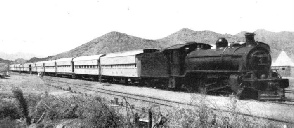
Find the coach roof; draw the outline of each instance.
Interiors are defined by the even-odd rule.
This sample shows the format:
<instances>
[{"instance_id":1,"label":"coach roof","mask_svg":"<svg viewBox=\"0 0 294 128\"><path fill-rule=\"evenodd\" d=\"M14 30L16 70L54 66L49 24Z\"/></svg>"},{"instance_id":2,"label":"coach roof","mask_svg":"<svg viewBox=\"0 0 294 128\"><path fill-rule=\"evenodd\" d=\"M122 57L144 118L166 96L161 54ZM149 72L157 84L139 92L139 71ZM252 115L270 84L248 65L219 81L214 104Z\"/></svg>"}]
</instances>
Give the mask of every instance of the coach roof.
<instances>
[{"instance_id":1,"label":"coach roof","mask_svg":"<svg viewBox=\"0 0 294 128\"><path fill-rule=\"evenodd\" d=\"M86 56L82 56L74 58L73 61L77 61L86 60L97 60L104 54L100 54L98 55Z\"/></svg>"},{"instance_id":2,"label":"coach roof","mask_svg":"<svg viewBox=\"0 0 294 128\"><path fill-rule=\"evenodd\" d=\"M138 49L140 50L126 51L122 52L112 53L107 54L104 56L102 57L104 58L113 57L126 56L130 56L140 54L144 52L144 49Z\"/></svg>"},{"instance_id":3,"label":"coach roof","mask_svg":"<svg viewBox=\"0 0 294 128\"><path fill-rule=\"evenodd\" d=\"M56 62L67 61L72 61L73 60L72 56L71 58L63 58L56 60Z\"/></svg>"}]
</instances>

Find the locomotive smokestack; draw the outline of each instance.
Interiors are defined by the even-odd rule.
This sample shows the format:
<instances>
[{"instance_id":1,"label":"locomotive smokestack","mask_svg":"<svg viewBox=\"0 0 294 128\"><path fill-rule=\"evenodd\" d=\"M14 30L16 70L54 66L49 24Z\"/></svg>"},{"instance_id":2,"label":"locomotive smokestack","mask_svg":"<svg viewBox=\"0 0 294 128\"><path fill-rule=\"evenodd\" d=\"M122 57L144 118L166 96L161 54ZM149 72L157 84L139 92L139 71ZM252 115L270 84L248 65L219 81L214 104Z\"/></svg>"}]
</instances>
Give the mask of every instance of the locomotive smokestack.
<instances>
[{"instance_id":1,"label":"locomotive smokestack","mask_svg":"<svg viewBox=\"0 0 294 128\"><path fill-rule=\"evenodd\" d=\"M253 33L245 33L246 43L247 46L252 46L256 45L255 39L254 38L255 34Z\"/></svg>"}]
</instances>

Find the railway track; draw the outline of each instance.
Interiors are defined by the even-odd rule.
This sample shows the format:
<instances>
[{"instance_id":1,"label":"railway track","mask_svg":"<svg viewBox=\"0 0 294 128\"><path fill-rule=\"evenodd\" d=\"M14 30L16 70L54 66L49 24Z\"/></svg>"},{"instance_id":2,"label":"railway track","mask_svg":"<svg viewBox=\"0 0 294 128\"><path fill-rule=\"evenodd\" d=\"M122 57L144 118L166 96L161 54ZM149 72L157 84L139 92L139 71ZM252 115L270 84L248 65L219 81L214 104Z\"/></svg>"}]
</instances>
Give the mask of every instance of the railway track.
<instances>
[{"instance_id":1,"label":"railway track","mask_svg":"<svg viewBox=\"0 0 294 128\"><path fill-rule=\"evenodd\" d=\"M128 93L112 90L107 89L95 86L93 85L97 84L97 82L93 82L87 81L88 82L83 81L82 83L72 83L68 82L68 79L60 78L59 77L57 81L54 77L46 77L42 79L50 86L53 86L65 89L71 90L71 91L87 95L90 95L86 93L93 92L92 94L98 94L109 95L114 97L118 97L126 99L133 101L137 101L144 102L150 105L151 104L154 106L162 106L172 108L177 107L184 106L187 108L193 108L197 107L199 108L201 106L194 104L185 102L169 100L165 99L158 98L151 96L147 96ZM293 119L283 119L272 117L253 115L247 113L237 112L233 112L229 110L220 109L216 108L210 108L211 110L216 111L223 113L231 113L253 118L266 120L294 125L294 117L290 117ZM275 104L285 105L290 107L294 107L294 105L292 101L290 105L288 102L279 102L277 103L272 103ZM135 108L139 110L142 106L135 104ZM56 82L60 84L55 85L51 83L57 83ZM79 80L74 80L77 81Z\"/></svg>"},{"instance_id":2,"label":"railway track","mask_svg":"<svg viewBox=\"0 0 294 128\"><path fill-rule=\"evenodd\" d=\"M278 101L264 101L267 102L277 104L282 104L292 106L294 107L294 99L292 99L286 98L286 100L282 102ZM76 86L80 86L78 87L83 88L90 91L93 86L89 86L92 84L83 83L83 86L76 84ZM95 88L99 90L100 89L100 90L109 91L116 93L119 93L126 94L118 91L114 91L100 88L99 88ZM290 90L285 90L285 93L294 93L294 91ZM69 82L65 82L62 80L58 80L58 82L63 83L69 84L67 83ZM87 81L90 82L92 81Z\"/></svg>"}]
</instances>

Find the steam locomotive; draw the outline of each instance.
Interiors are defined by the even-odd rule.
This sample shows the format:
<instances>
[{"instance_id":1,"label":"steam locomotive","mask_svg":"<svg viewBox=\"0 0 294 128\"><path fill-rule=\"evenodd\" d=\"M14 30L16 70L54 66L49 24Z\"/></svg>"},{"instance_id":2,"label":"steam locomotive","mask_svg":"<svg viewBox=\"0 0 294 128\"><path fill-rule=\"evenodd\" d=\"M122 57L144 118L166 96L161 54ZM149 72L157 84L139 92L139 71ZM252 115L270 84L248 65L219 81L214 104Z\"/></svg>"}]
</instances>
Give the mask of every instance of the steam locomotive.
<instances>
[{"instance_id":1,"label":"steam locomotive","mask_svg":"<svg viewBox=\"0 0 294 128\"><path fill-rule=\"evenodd\" d=\"M153 79L149 79L149 81L154 81L159 78L168 78L168 84L170 88L183 89L211 94L228 94L233 93L242 99L246 98L262 100L284 100L285 96L284 89L289 86L289 79L282 79L279 74L271 70L271 58L269 45L254 40L254 33L245 33L246 42L242 44L235 43L228 46L228 41L224 38L218 39L216 43L216 49L211 49L212 46L208 44L191 42L189 43L176 45L165 49L160 52L145 54L140 54L139 59L143 64L142 71L146 70L146 74L142 74L143 79L153 77Z\"/></svg>"},{"instance_id":2,"label":"steam locomotive","mask_svg":"<svg viewBox=\"0 0 294 128\"><path fill-rule=\"evenodd\" d=\"M70 76L73 78L92 78L95 80L111 82L120 82L137 85L154 87L177 90L185 90L191 92L197 92L211 94L230 94L234 93L239 98L246 98L262 100L285 100L285 93L284 89L289 86L289 80L281 78L278 73L271 70L271 58L269 45L254 40L254 33L245 33L246 42L242 44L236 43L229 46L228 42L225 38L221 38L216 41L216 49L212 49L210 44L194 42L189 42L185 44L178 44L161 50L155 49L141 49L139 50L89 56L85 56L73 58L64 58L57 60L45 61L33 63L11 65L11 70L22 72L42 72L46 75L63 76Z\"/></svg>"}]
</instances>

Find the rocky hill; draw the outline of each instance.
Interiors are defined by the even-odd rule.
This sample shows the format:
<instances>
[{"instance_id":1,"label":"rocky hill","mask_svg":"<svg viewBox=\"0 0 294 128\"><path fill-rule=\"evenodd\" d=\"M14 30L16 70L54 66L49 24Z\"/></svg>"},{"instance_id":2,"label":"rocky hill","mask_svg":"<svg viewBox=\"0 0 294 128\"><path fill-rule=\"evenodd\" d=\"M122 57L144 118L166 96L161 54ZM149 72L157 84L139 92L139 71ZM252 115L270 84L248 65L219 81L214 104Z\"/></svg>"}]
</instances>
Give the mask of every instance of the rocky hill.
<instances>
[{"instance_id":1,"label":"rocky hill","mask_svg":"<svg viewBox=\"0 0 294 128\"><path fill-rule=\"evenodd\" d=\"M292 60L294 63L294 50L293 52L294 46L294 32L279 32L277 33L268 31L261 29L256 31L255 30L256 35L255 39L259 41L267 43L271 46L272 52L272 57L275 59L282 50L286 51L286 52Z\"/></svg>"},{"instance_id":2,"label":"rocky hill","mask_svg":"<svg viewBox=\"0 0 294 128\"><path fill-rule=\"evenodd\" d=\"M0 63L2 63L9 64L13 62L14 61L8 60L7 60L0 58Z\"/></svg>"},{"instance_id":3,"label":"rocky hill","mask_svg":"<svg viewBox=\"0 0 294 128\"><path fill-rule=\"evenodd\" d=\"M157 40L159 42L164 46L169 46L180 43L184 43L188 41L193 41L211 44L215 44L216 40L220 37L225 37L228 41L229 42L244 42L245 40L244 34L247 33L243 31L235 35L225 34L221 34L210 31L194 31L190 29L184 28L179 31L172 34L164 38ZM256 30L254 33L256 34L255 39L257 41L264 42L270 45L271 47L273 60L275 60L280 52L284 49L293 61L294 59L294 51L291 49L294 49L294 32L279 32L277 33L268 31L261 29L260 30Z\"/></svg>"},{"instance_id":4,"label":"rocky hill","mask_svg":"<svg viewBox=\"0 0 294 128\"><path fill-rule=\"evenodd\" d=\"M145 39L133 36L118 32L111 32L104 35L96 38L84 44L69 51L58 54L49 59L56 59L68 57L75 57L85 55L91 55L108 53L124 51L146 48L157 48L155 49L165 48L171 46L175 44L183 43L193 41L211 44L215 44L215 41L220 37L224 37L230 42L238 42L246 40L243 34L247 32L241 32L235 35L226 34L222 34L210 31L196 31L186 28L184 28L166 37L157 40L153 40ZM294 55L294 51L291 50L294 49L294 32L280 32L276 33L260 29L253 32L256 34L255 39L262 42L268 43L271 47L273 60L277 57L281 50L285 50L292 59L293 61Z\"/></svg>"},{"instance_id":5,"label":"rocky hill","mask_svg":"<svg viewBox=\"0 0 294 128\"><path fill-rule=\"evenodd\" d=\"M131 36L123 33L115 32L111 32L99 37L94 39L76 48L66 52L56 55L51 59L55 59L67 57L75 57L79 56L88 55L102 54L116 52L132 50L138 49L149 48L162 48L161 44L157 41L153 40L144 39L137 37Z\"/></svg>"},{"instance_id":6,"label":"rocky hill","mask_svg":"<svg viewBox=\"0 0 294 128\"><path fill-rule=\"evenodd\" d=\"M164 46L166 47L181 43L189 42L192 41L206 43L211 44L215 44L215 42L218 38L223 37L224 37L230 42L235 42L236 40L238 41L240 40L239 37L227 34L221 34L210 31L194 31L190 29L186 28L183 28L183 29L168 36L157 40L158 41Z\"/></svg>"},{"instance_id":7,"label":"rocky hill","mask_svg":"<svg viewBox=\"0 0 294 128\"><path fill-rule=\"evenodd\" d=\"M26 59L27 60L37 55L34 54L21 52L15 53L10 54L6 53L0 51L0 58L8 60L14 60L20 58Z\"/></svg>"},{"instance_id":8,"label":"rocky hill","mask_svg":"<svg viewBox=\"0 0 294 128\"><path fill-rule=\"evenodd\" d=\"M15 59L14 63L19 64L23 64L27 62L28 61L22 58L17 58L19 59Z\"/></svg>"},{"instance_id":9,"label":"rocky hill","mask_svg":"<svg viewBox=\"0 0 294 128\"><path fill-rule=\"evenodd\" d=\"M32 58L25 62L27 63L31 63L40 61L44 61L48 60L54 56L49 56L44 58L40 58L34 57Z\"/></svg>"}]
</instances>

